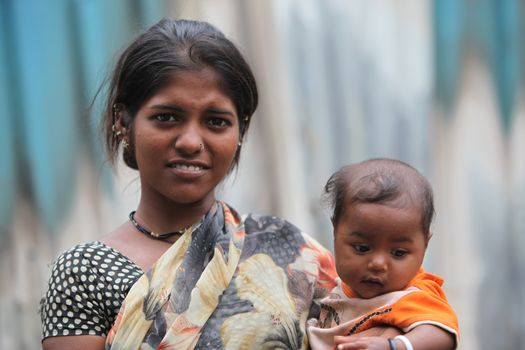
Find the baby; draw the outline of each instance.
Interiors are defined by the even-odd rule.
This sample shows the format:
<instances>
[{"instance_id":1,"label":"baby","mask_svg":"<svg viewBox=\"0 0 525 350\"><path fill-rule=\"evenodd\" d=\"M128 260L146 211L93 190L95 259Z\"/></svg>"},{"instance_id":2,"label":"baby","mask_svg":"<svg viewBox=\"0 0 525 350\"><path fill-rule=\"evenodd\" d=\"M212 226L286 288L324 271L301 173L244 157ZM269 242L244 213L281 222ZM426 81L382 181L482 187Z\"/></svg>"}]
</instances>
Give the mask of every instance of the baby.
<instances>
[{"instance_id":1,"label":"baby","mask_svg":"<svg viewBox=\"0 0 525 350\"><path fill-rule=\"evenodd\" d=\"M458 321L441 288L443 281L442 277L424 272L421 266L428 243L432 235L430 226L434 213L433 196L430 184L416 169L400 161L388 159L373 159L344 167L330 177L325 187L325 195L332 211L331 219L334 229L334 249L338 276L337 285L328 296L321 301L321 312L319 320L309 320L307 327L311 349L369 349L401 350L450 349L457 347L459 336ZM351 341L348 336L379 325L395 326L405 334L388 340L380 337L363 337Z\"/></svg>"}]
</instances>

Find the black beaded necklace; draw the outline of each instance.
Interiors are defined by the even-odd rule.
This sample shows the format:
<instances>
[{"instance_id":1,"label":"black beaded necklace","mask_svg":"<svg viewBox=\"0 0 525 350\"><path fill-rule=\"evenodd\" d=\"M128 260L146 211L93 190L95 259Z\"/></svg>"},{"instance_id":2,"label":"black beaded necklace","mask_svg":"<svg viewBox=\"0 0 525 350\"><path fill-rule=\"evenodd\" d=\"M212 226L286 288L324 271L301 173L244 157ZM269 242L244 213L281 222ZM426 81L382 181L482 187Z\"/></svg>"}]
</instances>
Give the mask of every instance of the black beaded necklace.
<instances>
[{"instance_id":1,"label":"black beaded necklace","mask_svg":"<svg viewBox=\"0 0 525 350\"><path fill-rule=\"evenodd\" d=\"M151 231L141 225L135 220L134 215L137 211L132 211L129 215L129 219L136 229L147 236L153 239L162 240L164 240L174 236L181 235L186 231L186 229L182 229L177 231L159 234Z\"/></svg>"}]
</instances>

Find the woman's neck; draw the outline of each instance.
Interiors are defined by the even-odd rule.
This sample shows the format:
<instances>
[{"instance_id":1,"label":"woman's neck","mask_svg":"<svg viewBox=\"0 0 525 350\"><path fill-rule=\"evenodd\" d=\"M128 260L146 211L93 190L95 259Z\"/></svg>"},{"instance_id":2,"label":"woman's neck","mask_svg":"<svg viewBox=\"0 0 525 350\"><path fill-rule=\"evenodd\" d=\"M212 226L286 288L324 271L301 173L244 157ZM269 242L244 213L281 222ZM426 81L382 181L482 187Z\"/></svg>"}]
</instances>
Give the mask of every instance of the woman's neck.
<instances>
[{"instance_id":1,"label":"woman's neck","mask_svg":"<svg viewBox=\"0 0 525 350\"><path fill-rule=\"evenodd\" d=\"M205 200L194 203L182 204L180 203L152 201L142 197L136 210L135 219L150 230L159 233L172 232L187 228L201 220L204 215L208 212L215 201L215 197L211 196Z\"/></svg>"}]
</instances>

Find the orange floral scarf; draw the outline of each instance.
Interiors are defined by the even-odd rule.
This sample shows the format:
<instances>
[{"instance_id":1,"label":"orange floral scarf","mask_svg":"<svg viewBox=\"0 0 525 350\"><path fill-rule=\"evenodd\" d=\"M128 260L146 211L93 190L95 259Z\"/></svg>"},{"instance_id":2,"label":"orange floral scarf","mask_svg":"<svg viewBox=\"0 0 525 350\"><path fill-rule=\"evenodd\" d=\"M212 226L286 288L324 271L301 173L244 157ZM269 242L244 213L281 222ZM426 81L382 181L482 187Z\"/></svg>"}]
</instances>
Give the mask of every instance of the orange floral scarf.
<instances>
[{"instance_id":1,"label":"orange floral scarf","mask_svg":"<svg viewBox=\"0 0 525 350\"><path fill-rule=\"evenodd\" d=\"M250 215L242 220L235 211L222 202L217 202L199 225L188 229L133 286L127 295L106 341L106 349L223 349L280 348L297 349L306 348L305 324L315 297L323 297L334 285L335 272L331 255L315 241L287 222L275 217Z\"/></svg>"}]
</instances>

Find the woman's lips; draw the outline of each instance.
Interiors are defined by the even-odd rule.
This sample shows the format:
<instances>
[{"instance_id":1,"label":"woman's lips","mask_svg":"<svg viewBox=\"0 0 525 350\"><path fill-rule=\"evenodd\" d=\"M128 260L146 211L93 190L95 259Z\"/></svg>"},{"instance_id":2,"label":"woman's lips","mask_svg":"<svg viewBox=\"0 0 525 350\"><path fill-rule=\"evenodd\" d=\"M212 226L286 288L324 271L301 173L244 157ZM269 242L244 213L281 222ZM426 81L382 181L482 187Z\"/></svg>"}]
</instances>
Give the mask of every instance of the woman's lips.
<instances>
[{"instance_id":1,"label":"woman's lips","mask_svg":"<svg viewBox=\"0 0 525 350\"><path fill-rule=\"evenodd\" d=\"M172 162L168 164L168 167L172 173L179 177L186 179L192 179L200 177L204 175L209 168L201 163L190 163Z\"/></svg>"},{"instance_id":2,"label":"woman's lips","mask_svg":"<svg viewBox=\"0 0 525 350\"><path fill-rule=\"evenodd\" d=\"M200 171L204 169L202 166L194 165L178 164L175 164L168 166L173 169L178 169L178 170L195 172Z\"/></svg>"}]
</instances>

